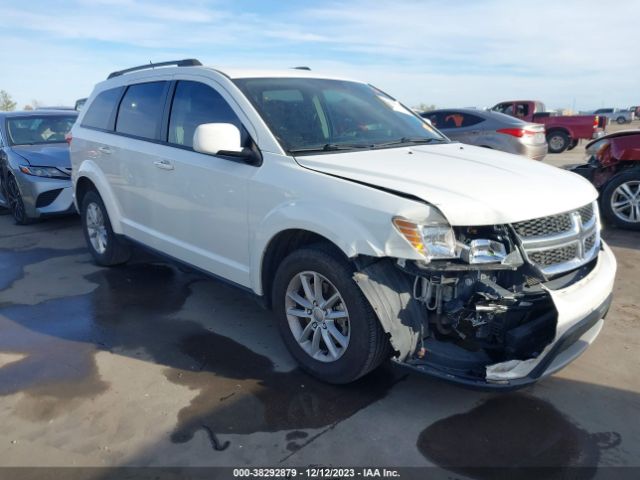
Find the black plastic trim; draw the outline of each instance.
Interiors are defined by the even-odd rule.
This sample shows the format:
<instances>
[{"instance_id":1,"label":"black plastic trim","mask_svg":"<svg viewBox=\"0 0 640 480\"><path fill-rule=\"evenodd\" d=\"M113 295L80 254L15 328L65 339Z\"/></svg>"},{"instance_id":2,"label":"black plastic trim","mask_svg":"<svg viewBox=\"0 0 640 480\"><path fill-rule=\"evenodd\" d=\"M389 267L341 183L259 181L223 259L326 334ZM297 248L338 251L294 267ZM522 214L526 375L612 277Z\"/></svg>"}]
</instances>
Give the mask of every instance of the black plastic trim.
<instances>
[{"instance_id":1,"label":"black plastic trim","mask_svg":"<svg viewBox=\"0 0 640 480\"><path fill-rule=\"evenodd\" d=\"M124 74L142 70L153 69L158 67L173 66L181 67L192 66L202 66L202 64L199 60L195 59L183 59L181 60L170 61L155 63L151 63L117 71L113 72L108 75L107 79L109 79L120 76Z\"/></svg>"}]
</instances>

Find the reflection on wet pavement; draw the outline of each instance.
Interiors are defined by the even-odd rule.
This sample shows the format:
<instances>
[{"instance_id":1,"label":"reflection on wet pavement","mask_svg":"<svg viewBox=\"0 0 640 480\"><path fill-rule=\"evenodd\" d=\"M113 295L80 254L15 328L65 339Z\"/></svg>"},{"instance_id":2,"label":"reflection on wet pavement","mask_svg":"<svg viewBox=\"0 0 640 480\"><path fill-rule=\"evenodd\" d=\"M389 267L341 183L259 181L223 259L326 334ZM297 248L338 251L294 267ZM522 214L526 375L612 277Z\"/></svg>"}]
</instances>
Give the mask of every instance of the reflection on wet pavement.
<instances>
[{"instance_id":1,"label":"reflection on wet pavement","mask_svg":"<svg viewBox=\"0 0 640 480\"><path fill-rule=\"evenodd\" d=\"M148 360L167 367L164 374L170 381L199 392L190 404L179 412L177 426L171 437L174 442L186 442L201 428L209 437L215 450L224 450L225 442L216 437L226 433L243 434L323 427L343 420L384 396L402 376L390 369L381 369L352 385L339 387L323 384L297 370L286 372L275 371L273 361L230 339L211 331L199 322L180 318L180 311L197 282L211 282L198 274L157 263L134 263L120 268L102 269L75 280L74 287L82 290L82 282L92 284L91 293L47 300L33 305L11 303L0 306L0 351L18 353L23 357L0 369L0 396L22 391L28 393L29 419L45 420L55 417L70 399L98 395L110 387L100 379L94 356L100 350ZM2 273L2 280L8 285L16 281L30 262L39 262L50 256L52 252L33 252L30 256L10 257L16 264ZM252 309L259 310L247 294L219 285L233 296L244 297ZM289 443L303 438L301 432ZM260 339L247 338L248 345ZM58 251L60 255L78 252ZM40 293L46 297L45 284Z\"/></svg>"},{"instance_id":2,"label":"reflection on wet pavement","mask_svg":"<svg viewBox=\"0 0 640 480\"><path fill-rule=\"evenodd\" d=\"M552 405L546 401L530 396L516 393L491 398L468 412L451 416L433 423L420 434L417 444L419 450L426 458L438 465L462 474L481 479L510 478L515 473L502 467L518 468L518 478L540 478L540 470L526 470L526 467L545 468L544 478L566 478L566 472L561 466L588 467L575 471L577 478L591 478L595 474L602 450L618 446L621 442L621 436L615 432L591 434L575 425Z\"/></svg>"}]
</instances>

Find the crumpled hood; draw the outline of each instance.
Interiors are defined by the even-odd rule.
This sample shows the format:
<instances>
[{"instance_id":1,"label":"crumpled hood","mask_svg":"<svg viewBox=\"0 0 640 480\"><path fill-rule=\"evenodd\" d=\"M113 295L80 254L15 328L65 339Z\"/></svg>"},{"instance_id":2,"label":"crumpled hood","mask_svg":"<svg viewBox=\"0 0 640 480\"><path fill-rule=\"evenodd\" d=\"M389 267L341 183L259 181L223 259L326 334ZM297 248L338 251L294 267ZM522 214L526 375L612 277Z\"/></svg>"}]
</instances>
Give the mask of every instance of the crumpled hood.
<instances>
[{"instance_id":1,"label":"crumpled hood","mask_svg":"<svg viewBox=\"0 0 640 480\"><path fill-rule=\"evenodd\" d=\"M586 180L578 175L525 157L458 143L314 155L296 157L296 161L306 168L415 196L439 208L452 225L485 225L509 223L551 215L578 208L595 200L598 194L594 187Z\"/></svg>"},{"instance_id":2,"label":"crumpled hood","mask_svg":"<svg viewBox=\"0 0 640 480\"><path fill-rule=\"evenodd\" d=\"M66 143L38 145L21 145L12 147L13 151L28 161L31 166L45 166L65 168L71 168L69 148Z\"/></svg>"}]
</instances>

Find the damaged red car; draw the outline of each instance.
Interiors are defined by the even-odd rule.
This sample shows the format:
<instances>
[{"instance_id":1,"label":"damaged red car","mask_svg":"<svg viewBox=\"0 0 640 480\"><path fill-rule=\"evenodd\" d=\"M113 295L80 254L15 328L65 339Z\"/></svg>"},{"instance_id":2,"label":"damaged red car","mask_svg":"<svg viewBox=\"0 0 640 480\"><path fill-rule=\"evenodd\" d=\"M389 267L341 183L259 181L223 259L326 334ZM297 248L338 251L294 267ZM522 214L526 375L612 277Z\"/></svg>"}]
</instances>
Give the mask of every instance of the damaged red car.
<instances>
[{"instance_id":1,"label":"damaged red car","mask_svg":"<svg viewBox=\"0 0 640 480\"><path fill-rule=\"evenodd\" d=\"M621 228L640 230L640 130L626 130L607 135L586 145L586 159L587 163L583 164L570 166L569 169L587 178L600 192L600 207L603 215L611 223Z\"/></svg>"}]
</instances>

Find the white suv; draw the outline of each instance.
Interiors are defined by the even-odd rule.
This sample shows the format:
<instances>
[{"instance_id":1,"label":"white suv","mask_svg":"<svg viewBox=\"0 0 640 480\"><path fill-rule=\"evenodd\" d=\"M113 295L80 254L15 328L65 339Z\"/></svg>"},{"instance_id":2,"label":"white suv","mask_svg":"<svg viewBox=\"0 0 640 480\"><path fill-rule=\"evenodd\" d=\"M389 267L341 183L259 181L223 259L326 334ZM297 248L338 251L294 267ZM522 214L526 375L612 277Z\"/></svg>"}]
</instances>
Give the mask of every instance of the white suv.
<instances>
[{"instance_id":1,"label":"white suv","mask_svg":"<svg viewBox=\"0 0 640 480\"><path fill-rule=\"evenodd\" d=\"M597 337L609 306L616 267L614 256L601 239L596 190L580 176L518 156L452 142L393 98L366 83L324 76L306 70L270 71L241 71L206 68L194 59L138 67L114 73L96 86L72 131L71 151L75 197L91 253L100 266L127 262L132 241L250 291L273 308L286 346L305 370L333 384L354 381L390 357L399 364L439 377L481 387L512 388L530 383L561 368L580 354Z\"/></svg>"}]
</instances>

